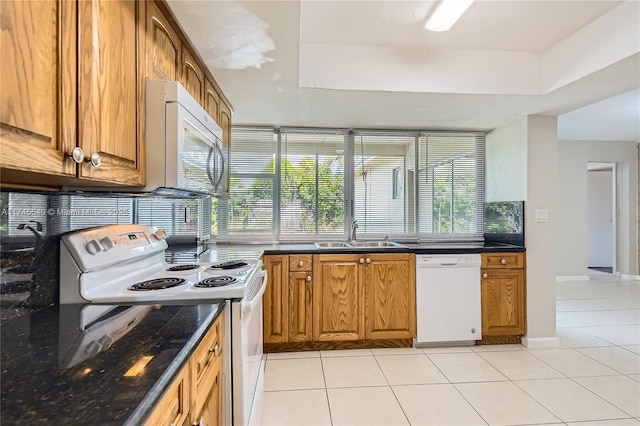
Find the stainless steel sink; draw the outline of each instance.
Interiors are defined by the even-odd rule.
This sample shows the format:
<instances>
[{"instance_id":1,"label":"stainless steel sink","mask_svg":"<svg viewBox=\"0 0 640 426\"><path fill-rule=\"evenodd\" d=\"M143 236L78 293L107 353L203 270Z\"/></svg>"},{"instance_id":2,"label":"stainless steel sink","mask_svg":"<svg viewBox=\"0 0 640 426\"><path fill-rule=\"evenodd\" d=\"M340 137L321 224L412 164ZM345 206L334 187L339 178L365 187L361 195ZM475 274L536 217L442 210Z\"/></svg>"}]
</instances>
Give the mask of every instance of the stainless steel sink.
<instances>
[{"instance_id":1,"label":"stainless steel sink","mask_svg":"<svg viewBox=\"0 0 640 426\"><path fill-rule=\"evenodd\" d=\"M353 247L361 247L382 248L404 248L407 246L391 241L359 241L355 242L352 242Z\"/></svg>"},{"instance_id":2,"label":"stainless steel sink","mask_svg":"<svg viewBox=\"0 0 640 426\"><path fill-rule=\"evenodd\" d=\"M351 248L352 246L351 244L344 242L337 241L333 241L331 242L314 242L315 247L318 248Z\"/></svg>"}]
</instances>

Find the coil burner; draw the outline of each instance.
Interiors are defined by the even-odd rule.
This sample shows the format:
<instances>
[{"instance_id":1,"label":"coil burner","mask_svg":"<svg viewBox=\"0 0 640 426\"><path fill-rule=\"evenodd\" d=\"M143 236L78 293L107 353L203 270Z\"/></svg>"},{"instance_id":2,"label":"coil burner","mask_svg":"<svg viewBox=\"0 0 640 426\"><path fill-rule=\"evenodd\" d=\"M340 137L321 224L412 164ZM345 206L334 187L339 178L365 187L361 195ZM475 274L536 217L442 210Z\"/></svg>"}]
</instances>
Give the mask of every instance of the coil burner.
<instances>
[{"instance_id":1,"label":"coil burner","mask_svg":"<svg viewBox=\"0 0 640 426\"><path fill-rule=\"evenodd\" d=\"M213 277L207 278L197 283L194 287L201 288L207 288L220 287L236 283L237 279L229 276L217 276Z\"/></svg>"},{"instance_id":2,"label":"coil burner","mask_svg":"<svg viewBox=\"0 0 640 426\"><path fill-rule=\"evenodd\" d=\"M127 288L130 290L137 291L149 291L166 289L176 287L185 284L187 280L180 278L157 278L159 279L154 279L137 283Z\"/></svg>"},{"instance_id":3,"label":"coil burner","mask_svg":"<svg viewBox=\"0 0 640 426\"><path fill-rule=\"evenodd\" d=\"M217 270L224 270L235 269L245 267L249 265L247 262L240 260L231 260L233 261L228 261L215 264L210 266L208 269Z\"/></svg>"},{"instance_id":4,"label":"coil burner","mask_svg":"<svg viewBox=\"0 0 640 426\"><path fill-rule=\"evenodd\" d=\"M200 267L200 266L196 264L179 264L166 269L166 271L176 272L177 271L188 271L201 268Z\"/></svg>"}]
</instances>

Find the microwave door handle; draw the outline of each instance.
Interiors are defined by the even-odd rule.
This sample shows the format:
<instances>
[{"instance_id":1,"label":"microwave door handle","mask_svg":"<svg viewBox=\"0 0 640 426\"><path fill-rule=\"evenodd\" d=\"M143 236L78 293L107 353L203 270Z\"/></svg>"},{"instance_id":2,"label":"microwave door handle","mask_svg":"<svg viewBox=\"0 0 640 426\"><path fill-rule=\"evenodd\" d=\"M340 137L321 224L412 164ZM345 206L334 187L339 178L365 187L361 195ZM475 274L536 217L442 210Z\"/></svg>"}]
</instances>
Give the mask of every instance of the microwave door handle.
<instances>
[{"instance_id":1,"label":"microwave door handle","mask_svg":"<svg viewBox=\"0 0 640 426\"><path fill-rule=\"evenodd\" d=\"M219 145L215 144L217 150L218 150L220 157L220 172L218 176L217 174L217 180L215 184L215 187L217 193L220 188L221 190L220 185L223 179L225 168L225 164L223 152Z\"/></svg>"},{"instance_id":2,"label":"microwave door handle","mask_svg":"<svg viewBox=\"0 0 640 426\"><path fill-rule=\"evenodd\" d=\"M211 167L212 158L213 152L213 148L210 147L206 162L206 172L210 183L215 187L214 179L212 174Z\"/></svg>"}]
</instances>

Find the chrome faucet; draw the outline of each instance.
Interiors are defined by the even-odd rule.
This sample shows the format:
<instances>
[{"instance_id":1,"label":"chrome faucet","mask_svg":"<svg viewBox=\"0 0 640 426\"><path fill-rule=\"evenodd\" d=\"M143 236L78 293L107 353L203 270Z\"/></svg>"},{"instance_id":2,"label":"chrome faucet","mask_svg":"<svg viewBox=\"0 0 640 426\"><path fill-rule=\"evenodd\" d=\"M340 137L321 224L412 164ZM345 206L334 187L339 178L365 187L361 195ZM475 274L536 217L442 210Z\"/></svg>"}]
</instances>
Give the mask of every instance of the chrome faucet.
<instances>
[{"instance_id":1,"label":"chrome faucet","mask_svg":"<svg viewBox=\"0 0 640 426\"><path fill-rule=\"evenodd\" d=\"M352 222L351 228L352 226L351 237L351 241L356 241L357 238L356 231L358 227L357 219Z\"/></svg>"}]
</instances>

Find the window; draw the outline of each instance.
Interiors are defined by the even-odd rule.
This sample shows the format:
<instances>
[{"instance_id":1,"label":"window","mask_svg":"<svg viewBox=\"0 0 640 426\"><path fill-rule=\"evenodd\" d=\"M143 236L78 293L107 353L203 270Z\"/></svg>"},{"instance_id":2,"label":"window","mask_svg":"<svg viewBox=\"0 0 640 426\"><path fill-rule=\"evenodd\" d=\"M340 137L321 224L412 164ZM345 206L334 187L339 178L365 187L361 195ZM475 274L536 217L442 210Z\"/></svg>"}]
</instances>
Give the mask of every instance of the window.
<instances>
[{"instance_id":1,"label":"window","mask_svg":"<svg viewBox=\"0 0 640 426\"><path fill-rule=\"evenodd\" d=\"M214 199L212 232L221 240L286 241L348 238L351 228L351 220L358 220L358 234L364 238L379 238L387 235L396 239L471 237L482 236L484 152L484 134L470 132L450 133L438 132L354 130L233 127L230 161L230 199Z\"/></svg>"},{"instance_id":2,"label":"window","mask_svg":"<svg viewBox=\"0 0 640 426\"><path fill-rule=\"evenodd\" d=\"M381 237L387 235L402 235L413 234L415 229L414 217L413 185L409 191L404 191L405 185L401 178L410 174L415 168L415 148L417 135L403 132L354 131L354 219L358 221L358 234L364 237Z\"/></svg>"},{"instance_id":3,"label":"window","mask_svg":"<svg viewBox=\"0 0 640 426\"><path fill-rule=\"evenodd\" d=\"M455 134L443 133L431 133L420 136L419 149L419 177L418 181L419 193L419 233L420 237L482 236L483 203L484 135L468 133Z\"/></svg>"}]
</instances>

